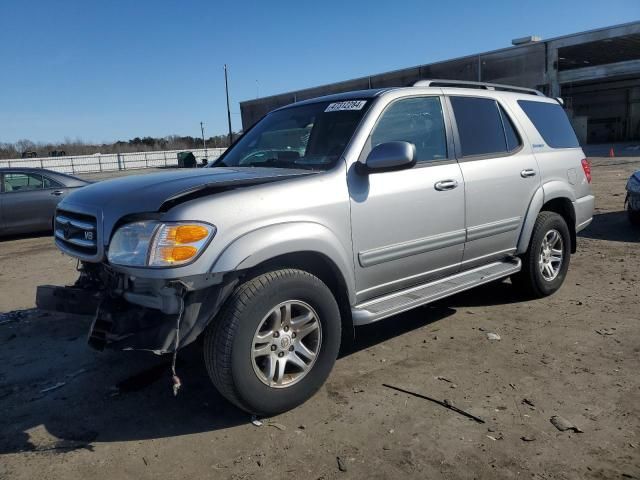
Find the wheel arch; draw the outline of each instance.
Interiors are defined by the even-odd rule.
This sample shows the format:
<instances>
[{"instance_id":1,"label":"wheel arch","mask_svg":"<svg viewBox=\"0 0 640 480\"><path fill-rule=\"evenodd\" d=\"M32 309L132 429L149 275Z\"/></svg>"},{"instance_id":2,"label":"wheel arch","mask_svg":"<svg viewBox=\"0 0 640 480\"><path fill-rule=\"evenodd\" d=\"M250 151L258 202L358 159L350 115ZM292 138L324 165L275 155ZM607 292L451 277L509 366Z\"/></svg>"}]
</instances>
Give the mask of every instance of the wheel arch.
<instances>
[{"instance_id":1,"label":"wheel arch","mask_svg":"<svg viewBox=\"0 0 640 480\"><path fill-rule=\"evenodd\" d=\"M309 272L324 282L332 292L339 306L343 323L344 333L352 332L351 304L355 303L355 284L353 262L351 251L347 251L334 233L325 226L311 222L294 222L292 223L271 225L251 232L237 239L228 246L217 259L212 267L212 272L238 272L244 279L267 271L285 268L295 268Z\"/></svg>"},{"instance_id":2,"label":"wheel arch","mask_svg":"<svg viewBox=\"0 0 640 480\"><path fill-rule=\"evenodd\" d=\"M547 211L556 213L563 217L568 227L571 238L571 253L575 253L577 248L577 241L575 221L576 217L575 210L572 202L567 197L557 197L546 202L542 207L541 211Z\"/></svg>"},{"instance_id":3,"label":"wheel arch","mask_svg":"<svg viewBox=\"0 0 640 480\"><path fill-rule=\"evenodd\" d=\"M327 256L317 251L297 251L275 256L264 261L247 270L244 276L250 278L269 271L291 268L305 271L319 278L330 290L334 296L340 310L342 322L343 335L353 336L353 323L351 315L350 301L346 281L337 265Z\"/></svg>"},{"instance_id":4,"label":"wheel arch","mask_svg":"<svg viewBox=\"0 0 640 480\"><path fill-rule=\"evenodd\" d=\"M571 190L562 182L551 182L539 188L535 193L530 203L523 225L517 247L517 253L521 254L527 251L535 222L539 213L543 211L548 211L556 213L563 217L568 226L571 237L571 252L575 253L577 248L576 227L576 215L573 203L575 196Z\"/></svg>"}]
</instances>

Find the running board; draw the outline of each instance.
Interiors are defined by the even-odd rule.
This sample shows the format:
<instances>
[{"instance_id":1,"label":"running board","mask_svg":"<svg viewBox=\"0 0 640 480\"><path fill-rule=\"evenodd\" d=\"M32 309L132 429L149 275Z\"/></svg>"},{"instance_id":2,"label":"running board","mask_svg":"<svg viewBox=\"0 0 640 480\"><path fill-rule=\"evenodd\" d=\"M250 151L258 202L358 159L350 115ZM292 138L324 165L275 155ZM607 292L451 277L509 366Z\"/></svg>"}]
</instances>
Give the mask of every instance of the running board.
<instances>
[{"instance_id":1,"label":"running board","mask_svg":"<svg viewBox=\"0 0 640 480\"><path fill-rule=\"evenodd\" d=\"M352 308L353 324L357 326L368 324L411 309L472 288L487 283L506 277L521 270L521 261L518 257L494 263L463 272L426 284L417 286L367 301Z\"/></svg>"}]
</instances>

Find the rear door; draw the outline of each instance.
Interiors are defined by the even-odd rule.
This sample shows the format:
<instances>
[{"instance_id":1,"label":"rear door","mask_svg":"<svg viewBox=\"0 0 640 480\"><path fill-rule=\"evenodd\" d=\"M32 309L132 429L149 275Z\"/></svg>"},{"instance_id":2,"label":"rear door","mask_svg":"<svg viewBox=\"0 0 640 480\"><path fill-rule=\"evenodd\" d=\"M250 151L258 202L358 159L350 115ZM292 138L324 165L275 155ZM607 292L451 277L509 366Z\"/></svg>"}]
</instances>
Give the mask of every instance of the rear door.
<instances>
[{"instance_id":1,"label":"rear door","mask_svg":"<svg viewBox=\"0 0 640 480\"><path fill-rule=\"evenodd\" d=\"M491 97L451 95L448 100L454 116L456 149L465 182L465 204L467 236L462 267L469 268L512 254L515 250L526 212L534 193L540 186L540 177L537 162L531 150L507 105Z\"/></svg>"}]
</instances>

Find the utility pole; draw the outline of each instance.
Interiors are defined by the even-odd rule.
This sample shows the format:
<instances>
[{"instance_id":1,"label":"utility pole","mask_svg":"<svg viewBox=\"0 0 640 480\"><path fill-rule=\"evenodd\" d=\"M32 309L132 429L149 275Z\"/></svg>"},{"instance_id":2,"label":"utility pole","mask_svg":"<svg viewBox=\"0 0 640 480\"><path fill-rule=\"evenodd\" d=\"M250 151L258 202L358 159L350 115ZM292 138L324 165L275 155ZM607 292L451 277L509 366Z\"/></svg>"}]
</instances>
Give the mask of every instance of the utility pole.
<instances>
[{"instance_id":1,"label":"utility pole","mask_svg":"<svg viewBox=\"0 0 640 480\"><path fill-rule=\"evenodd\" d=\"M232 136L231 115L229 103L228 77L227 70L228 70L227 65L228 64L224 64L225 83L226 97L227 110L229 138L229 145L231 145L232 141Z\"/></svg>"},{"instance_id":2,"label":"utility pole","mask_svg":"<svg viewBox=\"0 0 640 480\"><path fill-rule=\"evenodd\" d=\"M203 124L202 120L200 123L202 136L203 146L203 147L205 151L205 159L209 158L208 157L207 149L206 144L204 132Z\"/></svg>"}]
</instances>

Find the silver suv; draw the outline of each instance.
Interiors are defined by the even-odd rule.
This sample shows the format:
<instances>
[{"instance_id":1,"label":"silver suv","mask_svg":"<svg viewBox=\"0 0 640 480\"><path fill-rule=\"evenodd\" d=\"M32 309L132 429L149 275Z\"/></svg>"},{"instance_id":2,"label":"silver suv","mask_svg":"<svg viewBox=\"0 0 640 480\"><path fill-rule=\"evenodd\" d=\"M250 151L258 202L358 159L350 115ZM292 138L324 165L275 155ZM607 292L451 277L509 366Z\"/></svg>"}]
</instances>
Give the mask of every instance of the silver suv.
<instances>
[{"instance_id":1,"label":"silver suv","mask_svg":"<svg viewBox=\"0 0 640 480\"><path fill-rule=\"evenodd\" d=\"M576 233L591 223L594 201L590 186L590 168L559 100L548 98L538 91L493 84L430 80L411 87L358 91L304 101L270 112L208 168L127 177L93 184L67 196L57 209L55 239L59 249L81 261L81 275L74 287L54 291L56 299L73 298L76 306L98 305L89 341L96 348L139 349L172 354L202 336L205 363L212 381L226 398L249 413L269 415L295 407L313 395L328 377L343 340L359 325L366 325L479 285L507 277L532 297L548 296L560 288L576 248Z\"/></svg>"}]
</instances>

